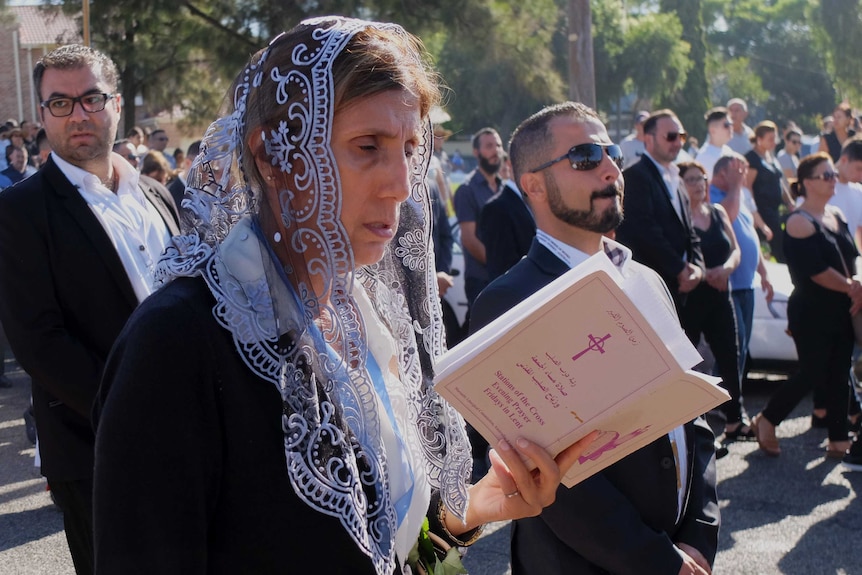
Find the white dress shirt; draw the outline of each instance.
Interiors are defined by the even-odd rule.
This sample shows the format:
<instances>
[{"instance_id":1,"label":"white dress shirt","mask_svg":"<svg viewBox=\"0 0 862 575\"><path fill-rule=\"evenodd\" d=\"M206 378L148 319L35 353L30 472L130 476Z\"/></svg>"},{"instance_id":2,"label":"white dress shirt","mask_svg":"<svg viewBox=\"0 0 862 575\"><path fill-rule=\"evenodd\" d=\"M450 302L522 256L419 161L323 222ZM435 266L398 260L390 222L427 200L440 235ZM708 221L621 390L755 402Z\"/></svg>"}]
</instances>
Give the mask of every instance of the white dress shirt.
<instances>
[{"instance_id":1,"label":"white dress shirt","mask_svg":"<svg viewBox=\"0 0 862 575\"><path fill-rule=\"evenodd\" d=\"M140 303L153 292L153 274L156 263L164 251L171 236L170 231L157 210L147 199L138 185L139 175L127 161L115 152L111 156L113 168L119 179L116 194L106 187L97 176L67 162L52 151L52 156L59 169L76 188L102 226L115 248Z\"/></svg>"}]
</instances>

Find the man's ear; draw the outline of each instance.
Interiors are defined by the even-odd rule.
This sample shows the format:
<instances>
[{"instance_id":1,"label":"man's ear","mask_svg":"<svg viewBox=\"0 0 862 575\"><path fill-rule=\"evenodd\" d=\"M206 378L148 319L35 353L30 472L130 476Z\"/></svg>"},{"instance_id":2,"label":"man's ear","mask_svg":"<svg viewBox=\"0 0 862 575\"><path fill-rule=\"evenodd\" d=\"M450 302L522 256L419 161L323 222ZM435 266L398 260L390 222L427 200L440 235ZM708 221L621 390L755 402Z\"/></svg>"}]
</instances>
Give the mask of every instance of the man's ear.
<instances>
[{"instance_id":1,"label":"man's ear","mask_svg":"<svg viewBox=\"0 0 862 575\"><path fill-rule=\"evenodd\" d=\"M545 180L542 173L528 173L522 174L519 180L519 185L521 190L528 198L530 202L543 201L543 199L546 195Z\"/></svg>"}]
</instances>

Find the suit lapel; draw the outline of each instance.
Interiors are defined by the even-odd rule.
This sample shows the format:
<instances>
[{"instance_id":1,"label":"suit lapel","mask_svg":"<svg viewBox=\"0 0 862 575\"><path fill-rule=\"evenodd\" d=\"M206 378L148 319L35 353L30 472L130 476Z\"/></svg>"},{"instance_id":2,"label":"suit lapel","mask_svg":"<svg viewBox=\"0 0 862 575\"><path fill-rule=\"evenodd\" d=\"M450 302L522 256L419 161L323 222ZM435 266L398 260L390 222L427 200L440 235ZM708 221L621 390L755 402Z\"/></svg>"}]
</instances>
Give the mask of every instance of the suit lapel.
<instances>
[{"instance_id":1,"label":"suit lapel","mask_svg":"<svg viewBox=\"0 0 862 575\"><path fill-rule=\"evenodd\" d=\"M539 242L538 238L534 238L527 257L532 260L539 269L544 273L555 278L560 276L569 271L568 265L555 255L543 245Z\"/></svg>"},{"instance_id":2,"label":"suit lapel","mask_svg":"<svg viewBox=\"0 0 862 575\"><path fill-rule=\"evenodd\" d=\"M50 157L44 168L46 180L50 183L60 202L70 215L72 220L82 231L90 241L98 257L102 260L118 287L132 306L136 308L139 302L123 265L112 242L99 221L86 202L53 161Z\"/></svg>"},{"instance_id":3,"label":"suit lapel","mask_svg":"<svg viewBox=\"0 0 862 575\"><path fill-rule=\"evenodd\" d=\"M165 198L153 188L142 182L138 185L148 200L157 210L168 228L169 232L174 236L180 234L176 216L166 202Z\"/></svg>"},{"instance_id":4,"label":"suit lapel","mask_svg":"<svg viewBox=\"0 0 862 575\"><path fill-rule=\"evenodd\" d=\"M686 205L679 189L670 191L670 193L675 194L680 202L682 216L677 213L670 196L668 192L668 188L662 175L658 168L650 158L645 157L641 160L647 164L653 178L664 192L663 195L667 206L670 210L674 217L673 219L678 222L683 229L689 229L690 225L686 221Z\"/></svg>"}]
</instances>

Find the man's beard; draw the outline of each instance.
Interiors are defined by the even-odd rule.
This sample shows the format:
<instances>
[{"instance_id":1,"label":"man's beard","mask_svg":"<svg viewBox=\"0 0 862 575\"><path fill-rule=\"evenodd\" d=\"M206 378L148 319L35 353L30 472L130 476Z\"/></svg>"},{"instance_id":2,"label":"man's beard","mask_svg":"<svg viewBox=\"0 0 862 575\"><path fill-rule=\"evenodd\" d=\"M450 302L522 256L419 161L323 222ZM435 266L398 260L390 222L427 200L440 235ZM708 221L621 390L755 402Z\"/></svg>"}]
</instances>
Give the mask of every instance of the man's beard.
<instances>
[{"instance_id":1,"label":"man's beard","mask_svg":"<svg viewBox=\"0 0 862 575\"><path fill-rule=\"evenodd\" d=\"M620 193L615 183L602 190L592 192L590 199L590 210L575 210L566 206L562 199L561 193L555 179L552 175L545 171L545 179L549 205L552 213L560 220L574 227L597 233L605 234L615 229L623 221L623 214L618 202L614 202L601 213L596 213L594 201L601 198L620 198Z\"/></svg>"},{"instance_id":2,"label":"man's beard","mask_svg":"<svg viewBox=\"0 0 862 575\"><path fill-rule=\"evenodd\" d=\"M478 157L478 162L480 169L484 172L489 175L494 175L500 170L502 163L501 158L497 155L497 164L492 163L489 159L479 154Z\"/></svg>"}]
</instances>

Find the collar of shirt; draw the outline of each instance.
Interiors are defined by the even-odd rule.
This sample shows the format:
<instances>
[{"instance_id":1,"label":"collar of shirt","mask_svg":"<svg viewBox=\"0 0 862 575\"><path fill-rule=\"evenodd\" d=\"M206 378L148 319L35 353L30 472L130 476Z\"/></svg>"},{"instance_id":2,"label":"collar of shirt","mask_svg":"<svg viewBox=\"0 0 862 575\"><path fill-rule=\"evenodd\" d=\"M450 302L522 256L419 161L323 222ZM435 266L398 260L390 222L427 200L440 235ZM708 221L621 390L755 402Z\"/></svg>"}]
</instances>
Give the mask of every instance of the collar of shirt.
<instances>
[{"instance_id":1,"label":"collar of shirt","mask_svg":"<svg viewBox=\"0 0 862 575\"><path fill-rule=\"evenodd\" d=\"M54 152L50 154L60 170L88 201L95 201L99 198L105 199L126 194L130 194L143 205L146 200L138 185L140 174L119 154L111 152L111 162L114 170L118 176L118 186L116 194L105 186L97 176L85 170L66 161Z\"/></svg>"},{"instance_id":2,"label":"collar of shirt","mask_svg":"<svg viewBox=\"0 0 862 575\"><path fill-rule=\"evenodd\" d=\"M674 162L670 163L668 167L666 167L659 163L645 150L644 155L652 161L659 171L665 181L676 181L678 185L679 173L679 168ZM674 186L674 188L668 188L671 189L676 190L678 186Z\"/></svg>"},{"instance_id":3,"label":"collar of shirt","mask_svg":"<svg viewBox=\"0 0 862 575\"><path fill-rule=\"evenodd\" d=\"M682 210L682 204L679 195L680 180L679 175L680 171L678 166L674 163L670 163L668 167L659 164L647 151L643 154L652 161L659 171L663 181L665 182L667 192L673 208L680 220L683 221Z\"/></svg>"},{"instance_id":4,"label":"collar of shirt","mask_svg":"<svg viewBox=\"0 0 862 575\"><path fill-rule=\"evenodd\" d=\"M541 230L537 230L536 235L536 239L545 247L571 268L573 268L587 260L591 256L586 253L579 250L553 237ZM619 243L602 235L603 248L605 252L611 260L614 265L622 272L627 264L631 259L632 253L630 249Z\"/></svg>"},{"instance_id":5,"label":"collar of shirt","mask_svg":"<svg viewBox=\"0 0 862 575\"><path fill-rule=\"evenodd\" d=\"M491 186L483 173L477 167L474 171L473 176L468 180L471 186L483 186L495 193L497 193L501 188L502 179L495 173L494 177L496 185L496 189Z\"/></svg>"}]
</instances>

